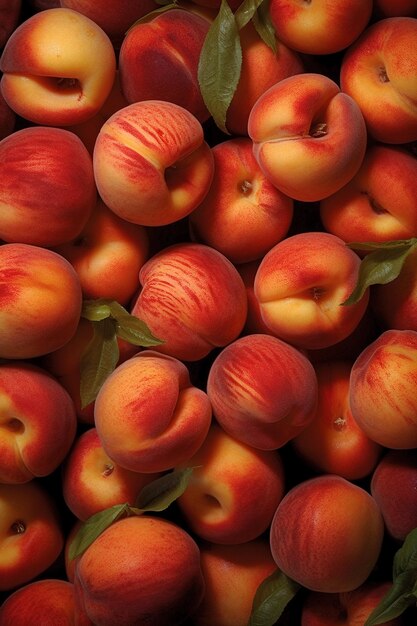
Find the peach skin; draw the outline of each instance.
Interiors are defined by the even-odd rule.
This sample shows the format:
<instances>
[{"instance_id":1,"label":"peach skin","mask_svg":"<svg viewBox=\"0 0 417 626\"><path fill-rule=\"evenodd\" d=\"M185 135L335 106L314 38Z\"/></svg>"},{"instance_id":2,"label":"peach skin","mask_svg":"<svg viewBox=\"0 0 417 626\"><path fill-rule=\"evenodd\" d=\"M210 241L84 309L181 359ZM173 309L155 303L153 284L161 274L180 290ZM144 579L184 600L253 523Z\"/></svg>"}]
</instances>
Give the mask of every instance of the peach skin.
<instances>
[{"instance_id":1,"label":"peach skin","mask_svg":"<svg viewBox=\"0 0 417 626\"><path fill-rule=\"evenodd\" d=\"M212 182L214 166L211 150L205 139L202 125L192 113L175 103L158 100L134 102L116 112L102 125L94 147L93 162L96 183L99 194L107 206L123 219L146 226L161 226L177 221L192 212L204 198Z\"/></svg>"},{"instance_id":2,"label":"peach skin","mask_svg":"<svg viewBox=\"0 0 417 626\"><path fill-rule=\"evenodd\" d=\"M345 339L355 330L367 309L369 300L369 290L366 290L363 296L356 304L341 306L356 286L361 259L354 251L347 247L343 240L333 234L316 231L309 231L296 234L286 238L274 246L263 258L260 263L254 279L254 294L258 301L263 321L274 335L303 349L316 349L328 347Z\"/></svg>"},{"instance_id":3,"label":"peach skin","mask_svg":"<svg viewBox=\"0 0 417 626\"><path fill-rule=\"evenodd\" d=\"M206 393L191 383L189 372L185 364L175 358L157 353L153 350L143 350L136 355L118 366L106 379L97 396L94 409L95 426L103 449L110 458L122 467L132 471L150 473L165 471L189 459L201 446L207 434L211 421L211 406Z\"/></svg>"},{"instance_id":4,"label":"peach skin","mask_svg":"<svg viewBox=\"0 0 417 626\"><path fill-rule=\"evenodd\" d=\"M77 419L74 405L67 391L47 371L32 363L21 361L0 363L0 483L21 483L30 481L35 477L47 476L57 469L64 460L74 441L77 427Z\"/></svg>"},{"instance_id":5,"label":"peach skin","mask_svg":"<svg viewBox=\"0 0 417 626\"><path fill-rule=\"evenodd\" d=\"M209 370L207 381L207 393L213 409L213 415L225 431L240 441L259 449L270 450L280 448L305 428L313 418L317 402L317 378L313 367L308 359L297 349L275 337L262 334L254 334L238 338L223 349L215 358Z\"/></svg>"},{"instance_id":6,"label":"peach skin","mask_svg":"<svg viewBox=\"0 0 417 626\"><path fill-rule=\"evenodd\" d=\"M258 98L251 110L248 122L248 133L253 142L254 155L265 175L280 191L296 200L308 202L317 201L335 192L349 182L358 170L364 157L367 141L367 131L361 110L353 98L342 92L336 82L322 74L312 72L298 74L279 81Z\"/></svg>"},{"instance_id":7,"label":"peach skin","mask_svg":"<svg viewBox=\"0 0 417 626\"><path fill-rule=\"evenodd\" d=\"M77 11L60 7L37 12L26 19L16 28L4 47L0 60L0 69L2 73L1 88L4 97L12 109L20 116L38 125L66 126L84 121L95 114L101 107L111 90L116 70L116 56L112 43L104 31L94 22ZM101 63L95 62L98 57Z\"/></svg>"}]
</instances>

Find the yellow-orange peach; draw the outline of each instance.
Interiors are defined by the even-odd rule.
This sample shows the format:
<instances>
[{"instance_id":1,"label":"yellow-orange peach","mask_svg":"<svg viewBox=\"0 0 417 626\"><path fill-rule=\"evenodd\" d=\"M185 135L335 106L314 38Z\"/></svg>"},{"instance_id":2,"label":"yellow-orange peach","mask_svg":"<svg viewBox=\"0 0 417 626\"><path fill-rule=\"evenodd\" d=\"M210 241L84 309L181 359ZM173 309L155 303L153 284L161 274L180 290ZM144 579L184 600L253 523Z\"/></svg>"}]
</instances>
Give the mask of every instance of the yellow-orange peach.
<instances>
[{"instance_id":1,"label":"yellow-orange peach","mask_svg":"<svg viewBox=\"0 0 417 626\"><path fill-rule=\"evenodd\" d=\"M133 302L131 312L147 324L155 336L164 341L154 349L186 361L196 361L206 356L215 348L225 346L236 338L241 332L245 322L247 310L247 302L245 286L235 266L222 253L204 244L186 242L174 244L165 248L150 258L142 267L139 275L140 287L138 296Z\"/></svg>"},{"instance_id":2,"label":"yellow-orange peach","mask_svg":"<svg viewBox=\"0 0 417 626\"><path fill-rule=\"evenodd\" d=\"M234 263L244 263L260 258L279 241L285 237L290 227L293 215L293 200L283 194L270 183L261 170L252 153L252 143L249 138L241 137L227 140L216 145L212 149L214 160L214 178L207 195L189 217L190 228L193 239L204 243L220 251Z\"/></svg>"},{"instance_id":3,"label":"yellow-orange peach","mask_svg":"<svg viewBox=\"0 0 417 626\"><path fill-rule=\"evenodd\" d=\"M417 60L414 53L417 43L417 19L412 17L391 17L378 20L366 28L357 40L346 51L340 66L340 83L342 91L353 98L362 112L368 132L376 141L392 144L402 144L417 140Z\"/></svg>"},{"instance_id":4,"label":"yellow-orange peach","mask_svg":"<svg viewBox=\"0 0 417 626\"><path fill-rule=\"evenodd\" d=\"M305 355L292 346L275 337L262 334L253 334L238 338L223 349L212 362L207 379L207 393L211 403L215 419L230 435L247 444L260 449L271 450L281 447L305 428L314 416L317 400L317 378L313 367Z\"/></svg>"},{"instance_id":5,"label":"yellow-orange peach","mask_svg":"<svg viewBox=\"0 0 417 626\"><path fill-rule=\"evenodd\" d=\"M0 60L2 94L10 106L18 115L36 124L58 126L66 126L83 121L94 115L101 107L111 90L116 69L116 56L112 43L106 34L96 23L80 13L66 8L59 7L43 10L32 15L25 20L15 29L5 45Z\"/></svg>"},{"instance_id":6,"label":"yellow-orange peach","mask_svg":"<svg viewBox=\"0 0 417 626\"><path fill-rule=\"evenodd\" d=\"M320 202L320 215L324 228L347 242L387 241L417 237L417 217L415 209L415 199L417 191L417 158L413 153L398 146L373 144L368 149L358 173L340 190Z\"/></svg>"},{"instance_id":7,"label":"yellow-orange peach","mask_svg":"<svg viewBox=\"0 0 417 626\"><path fill-rule=\"evenodd\" d=\"M136 355L118 366L106 379L99 392L95 401L94 414L95 424L102 447L108 456L117 464L132 471L151 473L168 470L189 459L201 446L207 434L211 421L211 406L206 393L191 383L189 371L184 363L172 357L160 354L152 350L143 350Z\"/></svg>"},{"instance_id":8,"label":"yellow-orange peach","mask_svg":"<svg viewBox=\"0 0 417 626\"><path fill-rule=\"evenodd\" d=\"M188 215L202 201L208 190L212 180L214 169L213 157L210 148L205 140L202 125L192 113L182 107L171 102L151 100L133 103L115 112L102 126L94 147L93 161L96 184L100 195L107 206L122 218L131 222L147 226L160 226L174 222Z\"/></svg>"},{"instance_id":9,"label":"yellow-orange peach","mask_svg":"<svg viewBox=\"0 0 417 626\"><path fill-rule=\"evenodd\" d=\"M265 174L275 186L288 196L300 201L317 201L335 192L349 182L359 169L365 153L367 141L366 127L360 108L353 98L341 91L337 83L323 74L308 72L288 77L278 82L261 95L252 107L248 122L248 133L253 142L254 155Z\"/></svg>"},{"instance_id":10,"label":"yellow-orange peach","mask_svg":"<svg viewBox=\"0 0 417 626\"><path fill-rule=\"evenodd\" d=\"M354 363L351 371L349 401L353 417L365 433L376 442L388 448L399 449L408 449L417 447L417 397L415 392L417 381L417 331L392 329L383 332L363 350Z\"/></svg>"},{"instance_id":11,"label":"yellow-orange peach","mask_svg":"<svg viewBox=\"0 0 417 626\"><path fill-rule=\"evenodd\" d=\"M333 359L316 365L315 369L318 382L318 407L313 419L301 433L292 440L293 449L316 471L337 474L351 480L357 480L370 475L378 462L382 452L382 447L367 437L353 418L349 406L349 382L352 362Z\"/></svg>"},{"instance_id":12,"label":"yellow-orange peach","mask_svg":"<svg viewBox=\"0 0 417 626\"><path fill-rule=\"evenodd\" d=\"M270 541L272 554L277 565L286 575L307 589L329 593L335 593L352 591L367 580L376 565L381 552L384 533L384 523L379 507L369 492L362 487L342 477L331 474L323 474L305 480L292 487L285 495L278 506L270 527Z\"/></svg>"},{"instance_id":13,"label":"yellow-orange peach","mask_svg":"<svg viewBox=\"0 0 417 626\"><path fill-rule=\"evenodd\" d=\"M0 236L3 241L15 243L23 243L47 247L51 247L66 243L77 237L85 226L95 206L97 194L91 157L81 140L73 133L65 129L37 126L33 126L12 133L0 142L0 159L2 163L2 178L0 192Z\"/></svg>"},{"instance_id":14,"label":"yellow-orange peach","mask_svg":"<svg viewBox=\"0 0 417 626\"><path fill-rule=\"evenodd\" d=\"M119 67L122 92L129 103L150 100L160 100L172 102L188 110L202 123L211 117L203 99L198 80L198 66L201 50L211 22L195 12L179 7L153 16L146 20L132 26L126 34L121 45L119 57Z\"/></svg>"},{"instance_id":15,"label":"yellow-orange peach","mask_svg":"<svg viewBox=\"0 0 417 626\"><path fill-rule=\"evenodd\" d=\"M205 441L198 451L187 463L194 470L186 490L176 501L181 512L192 531L201 539L220 544L241 544L261 536L268 528L277 506L284 494L285 488L284 466L280 454L275 450L259 450L245 444L228 434L217 424L213 423Z\"/></svg>"},{"instance_id":16,"label":"yellow-orange peach","mask_svg":"<svg viewBox=\"0 0 417 626\"><path fill-rule=\"evenodd\" d=\"M11 359L26 359L41 356L64 345L76 332L81 313L82 301L82 293L78 276L69 262L60 255L48 249L27 244L7 243L0 246L0 358Z\"/></svg>"},{"instance_id":17,"label":"yellow-orange peach","mask_svg":"<svg viewBox=\"0 0 417 626\"><path fill-rule=\"evenodd\" d=\"M35 479L23 484L0 484L0 591L7 591L12 590L32 580L53 565L60 555L64 545L64 533L53 498L39 482Z\"/></svg>"},{"instance_id":18,"label":"yellow-orange peach","mask_svg":"<svg viewBox=\"0 0 417 626\"><path fill-rule=\"evenodd\" d=\"M286 238L274 246L263 258L256 273L254 283L254 293L259 303L262 319L274 335L301 348L314 349L328 347L348 337L358 325L367 308L369 300L368 289L358 302L351 305L341 306L356 286L361 259L354 251L347 247L343 240L330 233L310 231L296 234Z\"/></svg>"},{"instance_id":19,"label":"yellow-orange peach","mask_svg":"<svg viewBox=\"0 0 417 626\"><path fill-rule=\"evenodd\" d=\"M183 623L195 613L204 595L204 581L201 570L199 549L193 538L181 527L165 519L144 515L119 520L104 531L82 555L76 566L74 584L79 604L93 623L103 626L127 626L136 625L159 626L166 623L175 626Z\"/></svg>"},{"instance_id":20,"label":"yellow-orange peach","mask_svg":"<svg viewBox=\"0 0 417 626\"><path fill-rule=\"evenodd\" d=\"M75 438L77 425L75 408L71 398L65 389L47 371L32 363L20 360L0 364L0 482L9 483L21 483L30 481L35 477L48 476L62 463L70 449Z\"/></svg>"}]
</instances>

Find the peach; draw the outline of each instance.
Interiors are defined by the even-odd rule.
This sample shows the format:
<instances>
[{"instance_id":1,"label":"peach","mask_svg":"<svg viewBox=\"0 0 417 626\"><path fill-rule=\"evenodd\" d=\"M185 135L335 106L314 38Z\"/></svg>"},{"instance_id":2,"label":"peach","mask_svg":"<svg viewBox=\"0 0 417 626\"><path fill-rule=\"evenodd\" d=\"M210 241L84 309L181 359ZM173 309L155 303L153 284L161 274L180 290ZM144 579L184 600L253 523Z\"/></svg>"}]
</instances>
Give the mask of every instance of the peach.
<instances>
[{"instance_id":1,"label":"peach","mask_svg":"<svg viewBox=\"0 0 417 626\"><path fill-rule=\"evenodd\" d=\"M275 337L262 334L253 334L238 338L222 350L213 361L209 370L207 380L207 392L216 420L231 436L253 447L266 450L280 448L305 428L313 418L317 402L317 379L313 366L305 355L292 346Z\"/></svg>"},{"instance_id":2,"label":"peach","mask_svg":"<svg viewBox=\"0 0 417 626\"><path fill-rule=\"evenodd\" d=\"M347 247L342 239L330 233L310 231L296 234L286 238L274 246L263 258L260 263L254 279L254 293L259 305L262 318L264 322L274 335L301 348L308 349L316 349L328 347L346 338L355 330L367 309L369 300L369 290L366 290L362 298L356 304L341 306L356 287L361 259L354 251Z\"/></svg>"},{"instance_id":3,"label":"peach","mask_svg":"<svg viewBox=\"0 0 417 626\"><path fill-rule=\"evenodd\" d=\"M131 313L144 321L155 336L164 341L154 349L186 361L196 361L205 357L215 348L223 347L238 337L244 326L247 310L247 302L245 286L236 268L222 253L204 244L184 242L168 246L151 257L141 268L139 276L140 288L137 298L133 300Z\"/></svg>"},{"instance_id":4,"label":"peach","mask_svg":"<svg viewBox=\"0 0 417 626\"><path fill-rule=\"evenodd\" d=\"M302 607L301 626L363 626L370 615L391 588L391 582L383 580L381 581L367 581L354 590L347 592L335 593L309 592L305 598ZM404 621L400 618L396 618L383 623L387 626L400 626Z\"/></svg>"},{"instance_id":5,"label":"peach","mask_svg":"<svg viewBox=\"0 0 417 626\"><path fill-rule=\"evenodd\" d=\"M356 480L369 476L377 465L383 449L377 443L367 437L353 418L349 406L349 382L352 362L335 359L320 363L315 366L318 383L318 407L313 419L302 432L292 440L293 449L316 471L327 473L337 474L351 480Z\"/></svg>"},{"instance_id":6,"label":"peach","mask_svg":"<svg viewBox=\"0 0 417 626\"><path fill-rule=\"evenodd\" d=\"M293 216L293 200L283 194L271 184L261 171L252 153L252 141L248 138L240 137L227 140L216 145L212 149L214 160L214 178L208 193L202 202L189 216L190 231L193 239L206 244L220 251L236 265L261 258L266 252L287 235Z\"/></svg>"},{"instance_id":7,"label":"peach","mask_svg":"<svg viewBox=\"0 0 417 626\"><path fill-rule=\"evenodd\" d=\"M258 587L276 568L268 543L263 537L242 544L234 545L224 545L204 542L200 542L201 564L206 586L205 595L192 622L197 626L247 626L251 613L253 600Z\"/></svg>"},{"instance_id":8,"label":"peach","mask_svg":"<svg viewBox=\"0 0 417 626\"><path fill-rule=\"evenodd\" d=\"M118 215L128 221L146 226L161 226L177 221L192 212L205 196L213 178L214 166L212 153L204 138L202 125L192 113L176 104L158 100L134 102L116 112L102 125L94 147L93 164L98 191L105 204Z\"/></svg>"},{"instance_id":9,"label":"peach","mask_svg":"<svg viewBox=\"0 0 417 626\"><path fill-rule=\"evenodd\" d=\"M0 49L4 47L8 39L16 28L18 26L22 9L22 0L0 0Z\"/></svg>"},{"instance_id":10,"label":"peach","mask_svg":"<svg viewBox=\"0 0 417 626\"><path fill-rule=\"evenodd\" d=\"M357 174L343 188L320 202L320 216L325 230L338 236L347 242L387 241L417 237L417 217L415 209L415 196L417 192L417 157L407 150L399 146L372 144L367 150L362 164Z\"/></svg>"},{"instance_id":11,"label":"peach","mask_svg":"<svg viewBox=\"0 0 417 626\"><path fill-rule=\"evenodd\" d=\"M0 626L48 626L73 626L75 617L75 602L74 585L69 581L57 578L45 578L28 583L22 586L9 595L0 607ZM93 626L91 621L86 617L77 621L78 626Z\"/></svg>"},{"instance_id":12,"label":"peach","mask_svg":"<svg viewBox=\"0 0 417 626\"><path fill-rule=\"evenodd\" d=\"M392 329L385 331L362 351L353 364L351 371L349 401L353 417L366 435L384 447L396 449L409 449L417 447L417 408L415 391L417 382L417 331Z\"/></svg>"},{"instance_id":13,"label":"peach","mask_svg":"<svg viewBox=\"0 0 417 626\"><path fill-rule=\"evenodd\" d=\"M194 468L186 490L176 501L187 525L201 539L219 544L241 544L259 537L267 530L277 507L284 494L285 488L284 468L281 457L276 450L258 450L241 442L225 432L218 424L213 423L204 443L194 456L188 460L187 465Z\"/></svg>"},{"instance_id":14,"label":"peach","mask_svg":"<svg viewBox=\"0 0 417 626\"><path fill-rule=\"evenodd\" d=\"M198 66L201 50L211 22L195 12L178 7L152 16L148 19L132 26L125 35L120 49L119 60L120 81L123 94L129 103L150 100L160 100L174 103L189 111L201 122L206 121L210 116L202 96L198 80Z\"/></svg>"},{"instance_id":15,"label":"peach","mask_svg":"<svg viewBox=\"0 0 417 626\"><path fill-rule=\"evenodd\" d=\"M355 589L366 581L376 565L381 552L384 533L384 524L380 509L370 493L358 485L340 476L329 474L323 474L298 483L287 492L278 506L270 527L270 541L272 554L279 569L291 579L310 590L331 593L349 592Z\"/></svg>"},{"instance_id":16,"label":"peach","mask_svg":"<svg viewBox=\"0 0 417 626\"><path fill-rule=\"evenodd\" d=\"M0 236L4 241L12 243L22 243L46 247L51 247L66 243L79 236L86 224L93 210L97 196L91 156L79 138L71 132L65 129L37 126L15 131L0 142L0 159L2 163L2 184L0 194Z\"/></svg>"},{"instance_id":17,"label":"peach","mask_svg":"<svg viewBox=\"0 0 417 626\"><path fill-rule=\"evenodd\" d=\"M67 259L74 267L79 277L84 299L96 299L103 298L115 300L126 307L135 294L138 287L138 278L140 269L147 259L149 250L149 238L145 227L127 222L110 210L99 198L86 224L79 234L67 243L54 247L54 250Z\"/></svg>"},{"instance_id":18,"label":"peach","mask_svg":"<svg viewBox=\"0 0 417 626\"><path fill-rule=\"evenodd\" d=\"M417 525L417 458L414 450L391 450L386 451L373 472L370 485L371 492L381 510L386 529L390 536L399 542L404 541L406 537Z\"/></svg>"},{"instance_id":19,"label":"peach","mask_svg":"<svg viewBox=\"0 0 417 626\"><path fill-rule=\"evenodd\" d=\"M35 479L23 484L0 484L0 590L5 592L19 587L45 572L53 565L60 555L64 545L64 537L63 532L54 501L45 487Z\"/></svg>"},{"instance_id":20,"label":"peach","mask_svg":"<svg viewBox=\"0 0 417 626\"><path fill-rule=\"evenodd\" d=\"M254 334L258 333L265 334L273 334L263 321L258 301L255 296L254 291L254 280L260 263L263 257L253 261L240 264L236 266L244 282L247 294L248 309L245 323L243 331L244 335Z\"/></svg>"},{"instance_id":21,"label":"peach","mask_svg":"<svg viewBox=\"0 0 417 626\"><path fill-rule=\"evenodd\" d=\"M292 49L284 44L282 40L276 40L276 53L271 49L258 34L251 21L238 31L242 53L242 62L240 72L239 81L227 111L226 124L228 131L234 135L247 136L248 130L247 126L250 112L257 99L270 87L281 80L295 74L302 73L305 69L305 64L301 57Z\"/></svg>"},{"instance_id":22,"label":"peach","mask_svg":"<svg viewBox=\"0 0 417 626\"><path fill-rule=\"evenodd\" d=\"M27 359L40 356L57 349L69 341L76 331L81 314L82 300L82 293L78 276L69 262L60 255L48 249L27 244L7 243L0 246L0 358L11 359Z\"/></svg>"},{"instance_id":23,"label":"peach","mask_svg":"<svg viewBox=\"0 0 417 626\"><path fill-rule=\"evenodd\" d=\"M357 172L364 157L367 141L367 132L363 116L357 102L346 93L342 92L336 82L323 74L308 72L288 77L278 82L261 95L252 107L248 122L248 133L253 142L254 155L265 175L280 191L296 200L308 202L317 201L335 192L349 182Z\"/></svg>"},{"instance_id":24,"label":"peach","mask_svg":"<svg viewBox=\"0 0 417 626\"><path fill-rule=\"evenodd\" d=\"M417 20L412 17L391 17L378 20L366 28L357 40L346 51L340 66L340 83L342 91L353 98L362 112L369 135L379 142L391 144L402 144L417 140L417 62L414 52L417 42Z\"/></svg>"},{"instance_id":25,"label":"peach","mask_svg":"<svg viewBox=\"0 0 417 626\"><path fill-rule=\"evenodd\" d=\"M2 435L0 441L0 482L9 483L18 483L27 482L36 477L47 476L60 466L70 449L75 438L77 425L75 408L71 398L58 381L37 365L19 360L0 364L0 421Z\"/></svg>"},{"instance_id":26,"label":"peach","mask_svg":"<svg viewBox=\"0 0 417 626\"><path fill-rule=\"evenodd\" d=\"M160 354L152 350L143 350L136 355L118 366L106 379L99 392L95 401L94 414L95 424L102 447L111 460L128 470L147 473L161 472L187 461L201 446L207 434L211 421L211 406L206 393L191 383L189 371L184 363L173 357Z\"/></svg>"},{"instance_id":27,"label":"peach","mask_svg":"<svg viewBox=\"0 0 417 626\"><path fill-rule=\"evenodd\" d=\"M105 626L129 626L133 624L152 626L167 624L174 626L181 624L195 613L204 595L204 581L201 570L199 549L193 538L181 527L165 519L144 515L119 520L104 531L82 555L77 564L74 583L79 605L94 624Z\"/></svg>"},{"instance_id":28,"label":"peach","mask_svg":"<svg viewBox=\"0 0 417 626\"><path fill-rule=\"evenodd\" d=\"M143 474L127 470L114 463L103 450L95 426L84 431L77 437L71 450L62 464L62 495L67 506L76 518L84 521L96 513L114 505L122 504L126 502L134 506L137 497L143 487L158 477L160 474Z\"/></svg>"},{"instance_id":29,"label":"peach","mask_svg":"<svg viewBox=\"0 0 417 626\"><path fill-rule=\"evenodd\" d=\"M314 2L300 2L296 0L270 0L270 17L278 39L295 51L313 55L322 55L336 53L346 48L352 44L367 26L372 14L373 0L321 0Z\"/></svg>"},{"instance_id":30,"label":"peach","mask_svg":"<svg viewBox=\"0 0 417 626\"><path fill-rule=\"evenodd\" d=\"M18 115L35 124L57 126L66 126L83 121L94 115L101 107L111 90L116 69L116 55L109 37L94 21L76 11L59 7L37 12L19 24L7 41L0 58L1 84L2 93L9 105ZM99 57L100 63L95 62Z\"/></svg>"}]
</instances>

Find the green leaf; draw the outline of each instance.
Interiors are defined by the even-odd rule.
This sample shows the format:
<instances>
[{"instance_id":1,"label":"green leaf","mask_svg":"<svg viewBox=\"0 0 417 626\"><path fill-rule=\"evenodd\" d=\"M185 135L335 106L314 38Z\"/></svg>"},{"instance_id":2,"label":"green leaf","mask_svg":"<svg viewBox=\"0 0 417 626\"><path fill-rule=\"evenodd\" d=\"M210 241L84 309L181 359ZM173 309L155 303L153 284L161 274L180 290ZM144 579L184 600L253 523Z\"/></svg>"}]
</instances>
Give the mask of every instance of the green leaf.
<instances>
[{"instance_id":1,"label":"green leaf","mask_svg":"<svg viewBox=\"0 0 417 626\"><path fill-rule=\"evenodd\" d=\"M222 0L218 14L211 25L204 41L199 60L198 71L198 79L201 93L205 103L217 126L226 134L230 134L226 126L226 119L227 111L235 93L240 77L242 61L242 52L238 27L233 13L226 0Z\"/></svg>"},{"instance_id":2,"label":"green leaf","mask_svg":"<svg viewBox=\"0 0 417 626\"><path fill-rule=\"evenodd\" d=\"M277 52L277 40L275 30L270 18L269 7L269 0L264 0L260 5L254 14L252 20L254 26L258 34L267 46L276 54Z\"/></svg>"},{"instance_id":3,"label":"green leaf","mask_svg":"<svg viewBox=\"0 0 417 626\"><path fill-rule=\"evenodd\" d=\"M82 524L70 543L68 556L71 560L74 559L83 553L95 540L103 531L116 521L130 514L130 508L129 504L125 503L110 507L93 515Z\"/></svg>"},{"instance_id":4,"label":"green leaf","mask_svg":"<svg viewBox=\"0 0 417 626\"><path fill-rule=\"evenodd\" d=\"M113 319L107 317L98 321L92 322L93 328L93 336L82 356L80 366L81 379L80 382L80 396L82 409L94 401L102 385L106 379L114 370L119 359L119 350L116 332L116 325Z\"/></svg>"},{"instance_id":5,"label":"green leaf","mask_svg":"<svg viewBox=\"0 0 417 626\"><path fill-rule=\"evenodd\" d=\"M301 586L278 569L261 583L256 592L253 603L252 610L248 626L273 626L280 617L287 605L295 596Z\"/></svg>"},{"instance_id":6,"label":"green leaf","mask_svg":"<svg viewBox=\"0 0 417 626\"><path fill-rule=\"evenodd\" d=\"M116 333L118 337L134 345L145 347L151 347L156 345L160 345L163 341L154 336L145 322L130 313L116 301L112 301L109 305L111 316L116 321Z\"/></svg>"},{"instance_id":7,"label":"green leaf","mask_svg":"<svg viewBox=\"0 0 417 626\"><path fill-rule=\"evenodd\" d=\"M193 471L192 467L187 469L175 470L166 474L144 486L139 495L134 505L143 511L148 511L159 512L165 510L174 501L183 494L187 487Z\"/></svg>"},{"instance_id":8,"label":"green leaf","mask_svg":"<svg viewBox=\"0 0 417 626\"><path fill-rule=\"evenodd\" d=\"M243 0L243 1L235 12L235 18L238 30L240 30L249 23L264 0Z\"/></svg>"},{"instance_id":9,"label":"green leaf","mask_svg":"<svg viewBox=\"0 0 417 626\"><path fill-rule=\"evenodd\" d=\"M341 305L349 305L358 302L364 294L367 288L375 284L386 284L394 280L400 273L404 263L408 255L417 245L417 239L408 239L378 244L369 242L365 243L354 243L348 244L350 248L360 250L370 251L361 261L357 283L354 290Z\"/></svg>"},{"instance_id":10,"label":"green leaf","mask_svg":"<svg viewBox=\"0 0 417 626\"><path fill-rule=\"evenodd\" d=\"M109 317L110 317L111 313L110 307L109 305L110 301L105 299L98 299L96 300L84 300L82 306L81 317L93 322L100 321Z\"/></svg>"}]
</instances>

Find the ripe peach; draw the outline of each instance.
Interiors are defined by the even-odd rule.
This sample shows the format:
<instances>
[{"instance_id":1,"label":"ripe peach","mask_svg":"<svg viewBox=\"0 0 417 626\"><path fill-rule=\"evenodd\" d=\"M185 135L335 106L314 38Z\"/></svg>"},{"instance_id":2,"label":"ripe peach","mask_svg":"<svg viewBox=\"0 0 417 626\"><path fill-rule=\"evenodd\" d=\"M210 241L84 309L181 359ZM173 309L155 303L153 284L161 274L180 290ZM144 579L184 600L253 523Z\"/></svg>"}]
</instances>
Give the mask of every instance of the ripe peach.
<instances>
[{"instance_id":1,"label":"ripe peach","mask_svg":"<svg viewBox=\"0 0 417 626\"><path fill-rule=\"evenodd\" d=\"M285 495L278 506L271 524L270 533L271 550L278 567L289 577L307 589L329 593L335 593L352 591L365 582L376 565L381 551L384 532L384 522L378 505L368 491L340 476L329 474L324 474L304 480L292 487Z\"/></svg>"}]
</instances>

